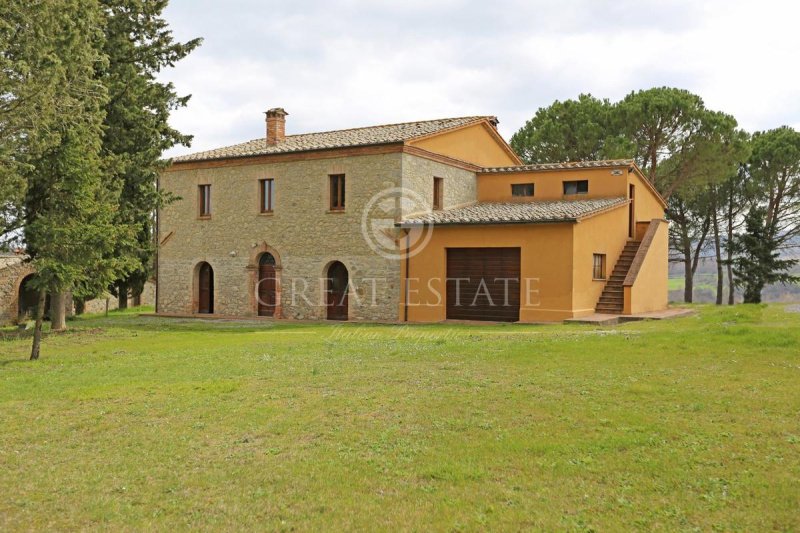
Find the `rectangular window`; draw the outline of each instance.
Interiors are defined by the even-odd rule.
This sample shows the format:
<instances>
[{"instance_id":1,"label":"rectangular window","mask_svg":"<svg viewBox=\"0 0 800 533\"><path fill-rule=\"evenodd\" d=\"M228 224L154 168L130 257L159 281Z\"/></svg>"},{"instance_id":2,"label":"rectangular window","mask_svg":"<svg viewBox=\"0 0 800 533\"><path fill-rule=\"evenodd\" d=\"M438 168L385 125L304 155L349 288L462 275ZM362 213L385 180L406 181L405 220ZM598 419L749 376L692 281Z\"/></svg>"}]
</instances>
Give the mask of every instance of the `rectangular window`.
<instances>
[{"instance_id":1,"label":"rectangular window","mask_svg":"<svg viewBox=\"0 0 800 533\"><path fill-rule=\"evenodd\" d=\"M588 180L580 180L576 181L563 181L563 194L566 195L584 194L588 193Z\"/></svg>"},{"instance_id":2,"label":"rectangular window","mask_svg":"<svg viewBox=\"0 0 800 533\"><path fill-rule=\"evenodd\" d=\"M441 210L443 207L443 200L444 192L443 188L444 184L443 178L434 177L433 204L433 210Z\"/></svg>"},{"instance_id":3,"label":"rectangular window","mask_svg":"<svg viewBox=\"0 0 800 533\"><path fill-rule=\"evenodd\" d=\"M261 213L270 213L273 211L274 203L274 179L260 179L260 209Z\"/></svg>"},{"instance_id":4,"label":"rectangular window","mask_svg":"<svg viewBox=\"0 0 800 533\"><path fill-rule=\"evenodd\" d=\"M606 279L606 254L593 254L593 279L597 279L599 280Z\"/></svg>"},{"instance_id":5,"label":"rectangular window","mask_svg":"<svg viewBox=\"0 0 800 533\"><path fill-rule=\"evenodd\" d=\"M345 209L345 174L329 175L330 185L330 210L335 211L340 211Z\"/></svg>"},{"instance_id":6,"label":"rectangular window","mask_svg":"<svg viewBox=\"0 0 800 533\"><path fill-rule=\"evenodd\" d=\"M523 184L512 184L511 187L512 196L519 197L530 197L534 196L534 183L525 183Z\"/></svg>"},{"instance_id":7,"label":"rectangular window","mask_svg":"<svg viewBox=\"0 0 800 533\"><path fill-rule=\"evenodd\" d=\"M198 186L198 195L199 215L202 217L209 217L211 214L211 184L204 184Z\"/></svg>"}]
</instances>

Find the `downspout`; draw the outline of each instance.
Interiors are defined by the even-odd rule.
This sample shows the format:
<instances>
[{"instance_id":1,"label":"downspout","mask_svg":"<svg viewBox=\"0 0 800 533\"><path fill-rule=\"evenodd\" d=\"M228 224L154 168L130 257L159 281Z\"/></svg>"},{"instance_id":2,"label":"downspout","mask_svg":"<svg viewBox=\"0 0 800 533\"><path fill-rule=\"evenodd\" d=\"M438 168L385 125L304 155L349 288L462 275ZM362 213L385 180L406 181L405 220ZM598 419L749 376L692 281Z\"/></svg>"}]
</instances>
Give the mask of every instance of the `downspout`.
<instances>
[{"instance_id":1,"label":"downspout","mask_svg":"<svg viewBox=\"0 0 800 533\"><path fill-rule=\"evenodd\" d=\"M406 229L406 239L405 260L404 299L404 322L408 322L408 303L410 291L409 290L409 280L410 258L410 232Z\"/></svg>"},{"instance_id":2,"label":"downspout","mask_svg":"<svg viewBox=\"0 0 800 533\"><path fill-rule=\"evenodd\" d=\"M155 252L155 262L154 269L156 282L155 291L155 313L158 314L159 310L159 295L160 281L159 271L160 225L159 208L157 205L155 215L155 234L154 238ZM160 193L160 174L156 178L157 193Z\"/></svg>"}]
</instances>

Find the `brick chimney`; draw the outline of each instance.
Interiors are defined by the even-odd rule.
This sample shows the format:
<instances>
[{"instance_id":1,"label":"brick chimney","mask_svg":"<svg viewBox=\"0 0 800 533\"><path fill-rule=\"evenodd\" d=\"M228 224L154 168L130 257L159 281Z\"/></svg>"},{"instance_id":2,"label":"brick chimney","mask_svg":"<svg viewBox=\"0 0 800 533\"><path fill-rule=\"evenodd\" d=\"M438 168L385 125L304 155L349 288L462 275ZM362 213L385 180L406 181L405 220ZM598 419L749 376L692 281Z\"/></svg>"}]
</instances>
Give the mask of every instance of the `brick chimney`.
<instances>
[{"instance_id":1,"label":"brick chimney","mask_svg":"<svg viewBox=\"0 0 800 533\"><path fill-rule=\"evenodd\" d=\"M273 146L284 140L285 136L285 117L289 114L282 108L273 108L266 111L266 138L268 146Z\"/></svg>"}]
</instances>

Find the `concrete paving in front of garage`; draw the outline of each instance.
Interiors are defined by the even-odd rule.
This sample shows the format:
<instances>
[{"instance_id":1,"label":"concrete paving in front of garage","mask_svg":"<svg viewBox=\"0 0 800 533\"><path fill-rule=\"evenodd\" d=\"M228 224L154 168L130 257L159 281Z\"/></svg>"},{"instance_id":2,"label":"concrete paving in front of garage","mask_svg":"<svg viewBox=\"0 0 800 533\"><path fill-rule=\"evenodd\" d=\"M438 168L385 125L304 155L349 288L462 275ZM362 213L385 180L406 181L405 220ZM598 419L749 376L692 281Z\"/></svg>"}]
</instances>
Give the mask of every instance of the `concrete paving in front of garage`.
<instances>
[{"instance_id":1,"label":"concrete paving in front of garage","mask_svg":"<svg viewBox=\"0 0 800 533\"><path fill-rule=\"evenodd\" d=\"M665 310L629 315L596 313L589 315L565 320L564 323L572 323L602 325L614 325L623 322L646 320L662 320L683 317L692 315L696 312L690 309L680 308L670 308Z\"/></svg>"}]
</instances>

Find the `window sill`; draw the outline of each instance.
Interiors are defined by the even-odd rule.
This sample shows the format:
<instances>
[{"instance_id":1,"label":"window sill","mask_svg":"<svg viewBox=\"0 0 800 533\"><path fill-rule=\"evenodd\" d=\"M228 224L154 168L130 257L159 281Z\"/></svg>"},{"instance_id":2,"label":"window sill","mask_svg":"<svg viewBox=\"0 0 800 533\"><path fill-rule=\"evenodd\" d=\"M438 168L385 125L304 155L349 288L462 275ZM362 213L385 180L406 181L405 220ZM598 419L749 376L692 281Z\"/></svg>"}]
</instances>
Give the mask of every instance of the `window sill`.
<instances>
[{"instance_id":1,"label":"window sill","mask_svg":"<svg viewBox=\"0 0 800 533\"><path fill-rule=\"evenodd\" d=\"M609 279L607 278L592 278L592 281L606 282Z\"/></svg>"},{"instance_id":2,"label":"window sill","mask_svg":"<svg viewBox=\"0 0 800 533\"><path fill-rule=\"evenodd\" d=\"M346 212L345 209L330 209L325 212L328 214L343 214Z\"/></svg>"},{"instance_id":3,"label":"window sill","mask_svg":"<svg viewBox=\"0 0 800 533\"><path fill-rule=\"evenodd\" d=\"M270 217L274 216L274 211L264 211L259 213L259 216L266 217Z\"/></svg>"},{"instance_id":4,"label":"window sill","mask_svg":"<svg viewBox=\"0 0 800 533\"><path fill-rule=\"evenodd\" d=\"M198 215L197 218L197 220L209 220L212 218L211 215Z\"/></svg>"}]
</instances>

